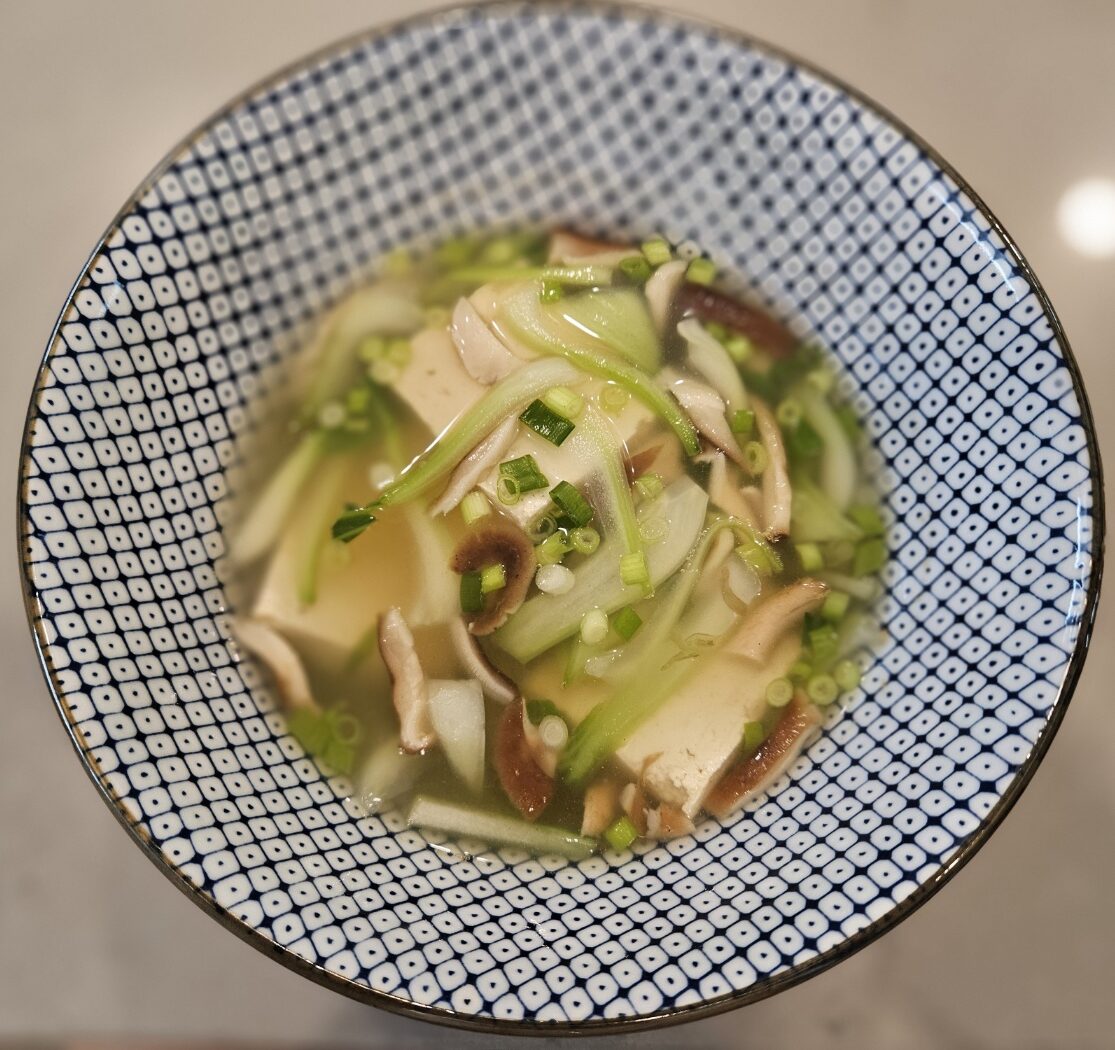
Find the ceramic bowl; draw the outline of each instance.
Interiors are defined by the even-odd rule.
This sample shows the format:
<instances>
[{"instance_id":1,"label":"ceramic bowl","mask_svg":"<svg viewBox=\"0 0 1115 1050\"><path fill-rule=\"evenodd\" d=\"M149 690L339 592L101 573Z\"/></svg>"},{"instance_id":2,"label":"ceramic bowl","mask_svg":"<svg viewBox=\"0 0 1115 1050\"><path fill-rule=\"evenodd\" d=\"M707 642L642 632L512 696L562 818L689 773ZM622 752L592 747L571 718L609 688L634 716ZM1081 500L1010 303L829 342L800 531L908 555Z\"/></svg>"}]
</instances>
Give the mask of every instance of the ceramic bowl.
<instances>
[{"instance_id":1,"label":"ceramic bowl","mask_svg":"<svg viewBox=\"0 0 1115 1050\"><path fill-rule=\"evenodd\" d=\"M1098 591L1102 515L1098 456L1080 376L1052 307L1018 249L973 191L919 138L857 92L777 50L729 31L643 10L591 5L506 4L455 9L349 39L278 74L233 102L175 148L115 217L61 310L30 407L20 471L21 554L30 619L51 691L83 764L135 843L200 907L257 948L318 982L364 1002L433 1020L502 1031L621 1029L701 1016L766 997L848 956L924 903L980 846L1020 795L1060 723L1083 660ZM881 643L855 697L769 794L725 824L707 820L689 837L575 864L496 849L455 864L393 814L362 818L345 800L349 785L315 764L287 732L255 665L234 660L224 619L230 610L222 530L253 405L310 320L391 248L482 227L541 224L635 239L655 231L702 247L799 333L834 350L841 384L867 423L891 528Z\"/></svg>"}]
</instances>

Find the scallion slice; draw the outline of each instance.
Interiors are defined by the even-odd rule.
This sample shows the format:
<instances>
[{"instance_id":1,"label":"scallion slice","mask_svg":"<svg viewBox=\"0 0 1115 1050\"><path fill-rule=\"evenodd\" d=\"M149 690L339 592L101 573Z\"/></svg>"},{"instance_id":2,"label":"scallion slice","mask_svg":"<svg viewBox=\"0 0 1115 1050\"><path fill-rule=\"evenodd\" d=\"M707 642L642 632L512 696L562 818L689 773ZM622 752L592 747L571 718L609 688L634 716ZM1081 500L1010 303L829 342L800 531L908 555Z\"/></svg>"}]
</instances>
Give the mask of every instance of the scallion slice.
<instances>
[{"instance_id":1,"label":"scallion slice","mask_svg":"<svg viewBox=\"0 0 1115 1050\"><path fill-rule=\"evenodd\" d=\"M748 441L743 449L744 460L751 475L761 475L769 464L769 455L763 444L757 441Z\"/></svg>"},{"instance_id":2,"label":"scallion slice","mask_svg":"<svg viewBox=\"0 0 1115 1050\"><path fill-rule=\"evenodd\" d=\"M542 437L556 446L560 446L576 427L574 423L551 409L540 399L534 399L519 416L522 422Z\"/></svg>"},{"instance_id":3,"label":"scallion slice","mask_svg":"<svg viewBox=\"0 0 1115 1050\"><path fill-rule=\"evenodd\" d=\"M477 572L469 572L461 575L460 586L460 606L463 613L468 614L475 614L481 612L484 606L484 594L482 586L481 573Z\"/></svg>"},{"instance_id":4,"label":"scallion slice","mask_svg":"<svg viewBox=\"0 0 1115 1050\"><path fill-rule=\"evenodd\" d=\"M816 573L824 567L824 560L820 547L815 543L797 543L795 548L803 573Z\"/></svg>"},{"instance_id":5,"label":"scallion slice","mask_svg":"<svg viewBox=\"0 0 1115 1050\"><path fill-rule=\"evenodd\" d=\"M517 504L521 496L521 488L515 478L507 475L501 475L496 484L496 492L499 502L505 506L513 506Z\"/></svg>"},{"instance_id":6,"label":"scallion slice","mask_svg":"<svg viewBox=\"0 0 1115 1050\"><path fill-rule=\"evenodd\" d=\"M882 538L872 538L863 541L856 545L853 559L852 570L853 576L864 576L872 574L880 570L886 561L886 546Z\"/></svg>"},{"instance_id":7,"label":"scallion slice","mask_svg":"<svg viewBox=\"0 0 1115 1050\"><path fill-rule=\"evenodd\" d=\"M741 748L744 755L752 755L764 741L766 733L763 723L759 721L750 721L745 724L742 736Z\"/></svg>"},{"instance_id":8,"label":"scallion slice","mask_svg":"<svg viewBox=\"0 0 1115 1050\"><path fill-rule=\"evenodd\" d=\"M636 489L641 497L645 500L652 500L658 497L663 491L663 482L660 474L654 473L648 473L639 477L634 484Z\"/></svg>"},{"instance_id":9,"label":"scallion slice","mask_svg":"<svg viewBox=\"0 0 1115 1050\"><path fill-rule=\"evenodd\" d=\"M824 599L820 612L823 619L832 623L839 623L844 617L847 612L850 599L848 593L833 590L829 592Z\"/></svg>"},{"instance_id":10,"label":"scallion slice","mask_svg":"<svg viewBox=\"0 0 1115 1050\"><path fill-rule=\"evenodd\" d=\"M837 684L833 676L828 674L819 674L813 676L806 685L806 691L811 701L820 706L826 706L835 700L839 692Z\"/></svg>"},{"instance_id":11,"label":"scallion slice","mask_svg":"<svg viewBox=\"0 0 1115 1050\"><path fill-rule=\"evenodd\" d=\"M592 507L577 488L566 481L561 481L549 492L553 501L574 526L578 528L587 525L593 518L594 512Z\"/></svg>"},{"instance_id":12,"label":"scallion slice","mask_svg":"<svg viewBox=\"0 0 1115 1050\"><path fill-rule=\"evenodd\" d=\"M506 570L502 564L497 563L480 570L481 593L486 594L502 589L506 584Z\"/></svg>"},{"instance_id":13,"label":"scallion slice","mask_svg":"<svg viewBox=\"0 0 1115 1050\"><path fill-rule=\"evenodd\" d=\"M559 564L571 548L563 534L556 533L543 540L535 549L535 556L539 565Z\"/></svg>"},{"instance_id":14,"label":"scallion slice","mask_svg":"<svg viewBox=\"0 0 1115 1050\"><path fill-rule=\"evenodd\" d=\"M593 527L582 527L572 530L569 538L573 551L586 555L594 553L600 545L601 539L599 532Z\"/></svg>"},{"instance_id":15,"label":"scallion slice","mask_svg":"<svg viewBox=\"0 0 1115 1050\"><path fill-rule=\"evenodd\" d=\"M654 238L642 243L641 248L644 256L649 264L653 267L657 267L671 260L672 254L670 246L664 238Z\"/></svg>"},{"instance_id":16,"label":"scallion slice","mask_svg":"<svg viewBox=\"0 0 1115 1050\"><path fill-rule=\"evenodd\" d=\"M634 283L643 284L648 280L652 272L652 266L645 256L635 255L620 261L619 270L626 278Z\"/></svg>"},{"instance_id":17,"label":"scallion slice","mask_svg":"<svg viewBox=\"0 0 1115 1050\"><path fill-rule=\"evenodd\" d=\"M751 434L754 428L754 412L749 409L738 409L732 415L730 421L730 427L733 433L740 437L746 438Z\"/></svg>"},{"instance_id":18,"label":"scallion slice","mask_svg":"<svg viewBox=\"0 0 1115 1050\"><path fill-rule=\"evenodd\" d=\"M549 481L541 471L536 461L531 454L524 455L501 463L499 467L499 476L510 478L516 483L518 493L522 494L544 488L549 485Z\"/></svg>"},{"instance_id":19,"label":"scallion slice","mask_svg":"<svg viewBox=\"0 0 1115 1050\"><path fill-rule=\"evenodd\" d=\"M686 280L691 283L706 286L711 284L716 276L716 267L712 260L699 256L691 261L686 271Z\"/></svg>"},{"instance_id":20,"label":"scallion slice","mask_svg":"<svg viewBox=\"0 0 1115 1050\"><path fill-rule=\"evenodd\" d=\"M622 555L620 559L620 576L623 583L630 586L639 586L645 588L649 586L649 572L645 554L642 550Z\"/></svg>"},{"instance_id":21,"label":"scallion slice","mask_svg":"<svg viewBox=\"0 0 1115 1050\"><path fill-rule=\"evenodd\" d=\"M543 394L542 402L553 411L569 420L573 420L580 414L584 407L584 399L567 387L555 387Z\"/></svg>"},{"instance_id":22,"label":"scallion slice","mask_svg":"<svg viewBox=\"0 0 1115 1050\"><path fill-rule=\"evenodd\" d=\"M775 679L768 684L765 694L766 700L771 707L778 708L786 706L793 699L794 685L788 677L781 677Z\"/></svg>"},{"instance_id":23,"label":"scallion slice","mask_svg":"<svg viewBox=\"0 0 1115 1050\"><path fill-rule=\"evenodd\" d=\"M628 849L638 836L637 829L628 816L622 816L606 829L604 837L609 846L616 851L622 851Z\"/></svg>"},{"instance_id":24,"label":"scallion slice","mask_svg":"<svg viewBox=\"0 0 1115 1050\"><path fill-rule=\"evenodd\" d=\"M835 680L841 691L848 692L856 688L860 684L861 674L860 669L853 660L843 660L836 665L832 673Z\"/></svg>"},{"instance_id":25,"label":"scallion slice","mask_svg":"<svg viewBox=\"0 0 1115 1050\"><path fill-rule=\"evenodd\" d=\"M612 627L618 635L626 641L630 640L642 624L642 619L632 607L626 606L613 615Z\"/></svg>"},{"instance_id":26,"label":"scallion slice","mask_svg":"<svg viewBox=\"0 0 1115 1050\"><path fill-rule=\"evenodd\" d=\"M332 525L332 537L345 543L349 543L363 533L370 524L374 523L376 519L368 508L355 506L349 506L345 511Z\"/></svg>"},{"instance_id":27,"label":"scallion slice","mask_svg":"<svg viewBox=\"0 0 1115 1050\"><path fill-rule=\"evenodd\" d=\"M470 525L491 514L491 508L489 501L481 492L474 490L466 495L461 504L461 513L466 525Z\"/></svg>"}]
</instances>

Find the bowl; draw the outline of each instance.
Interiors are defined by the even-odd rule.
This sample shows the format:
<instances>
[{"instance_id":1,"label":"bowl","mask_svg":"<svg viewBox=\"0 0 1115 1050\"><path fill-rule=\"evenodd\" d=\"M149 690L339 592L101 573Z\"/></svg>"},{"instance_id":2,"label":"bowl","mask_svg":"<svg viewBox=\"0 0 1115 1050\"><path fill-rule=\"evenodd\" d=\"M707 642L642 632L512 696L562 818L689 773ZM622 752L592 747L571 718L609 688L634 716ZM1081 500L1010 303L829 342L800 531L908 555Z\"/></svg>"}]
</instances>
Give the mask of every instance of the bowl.
<instances>
[{"instance_id":1,"label":"bowl","mask_svg":"<svg viewBox=\"0 0 1115 1050\"><path fill-rule=\"evenodd\" d=\"M132 839L182 891L234 933L296 971L358 1000L417 1017L491 1031L614 1030L681 1021L752 1002L811 976L856 951L924 903L975 853L1018 798L1054 735L1081 669L1096 606L1102 548L1101 469L1082 381L1054 311L1019 250L974 192L916 135L850 87L771 47L723 29L641 9L599 5L497 4L451 10L348 39L281 72L234 101L176 147L113 219L61 310L30 406L21 458L19 517L27 609L49 687L82 763ZM679 243L697 242L800 335L833 348L842 387L868 424L890 527L882 642L853 700L765 797L723 824L707 820L689 837L576 863L496 849L455 862L392 814L363 817L345 800L349 785L310 760L288 733L254 663L233 659L222 526L238 481L238 451L257 401L312 319L394 245L430 241L476 227L543 224L635 239L658 230Z\"/></svg>"}]
</instances>

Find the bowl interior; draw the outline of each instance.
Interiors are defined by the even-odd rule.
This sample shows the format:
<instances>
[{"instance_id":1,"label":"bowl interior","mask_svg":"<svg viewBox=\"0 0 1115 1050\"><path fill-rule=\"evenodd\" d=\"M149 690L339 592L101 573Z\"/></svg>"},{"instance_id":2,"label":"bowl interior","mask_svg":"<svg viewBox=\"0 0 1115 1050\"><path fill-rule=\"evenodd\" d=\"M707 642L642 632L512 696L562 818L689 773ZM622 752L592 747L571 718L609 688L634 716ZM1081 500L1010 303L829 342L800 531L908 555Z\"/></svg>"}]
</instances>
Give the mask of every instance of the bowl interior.
<instances>
[{"instance_id":1,"label":"bowl interior","mask_svg":"<svg viewBox=\"0 0 1115 1050\"><path fill-rule=\"evenodd\" d=\"M1092 497L1098 480L1082 392L1053 317L1019 257L970 195L917 141L845 89L756 43L647 12L535 5L487 7L424 19L342 45L247 94L183 144L125 208L90 261L60 319L30 412L22 481L23 554L32 618L54 692L87 765L122 818L172 876L238 932L319 980L379 1004L466 1022L554 1022L588 1026L621 1018L666 1019L756 998L852 949L918 904L981 840L1013 800L1044 747L1078 671L1094 598ZM854 701L766 798L732 820L616 860L545 861L502 849L452 864L392 815L360 818L344 800L348 784L324 774L287 733L251 662L233 663L227 639L222 524L237 483L237 440L250 426L251 406L308 321L395 244L427 242L480 226L541 225L698 243L798 331L835 351L842 386L868 423L892 528L882 616L887 635Z\"/></svg>"}]
</instances>

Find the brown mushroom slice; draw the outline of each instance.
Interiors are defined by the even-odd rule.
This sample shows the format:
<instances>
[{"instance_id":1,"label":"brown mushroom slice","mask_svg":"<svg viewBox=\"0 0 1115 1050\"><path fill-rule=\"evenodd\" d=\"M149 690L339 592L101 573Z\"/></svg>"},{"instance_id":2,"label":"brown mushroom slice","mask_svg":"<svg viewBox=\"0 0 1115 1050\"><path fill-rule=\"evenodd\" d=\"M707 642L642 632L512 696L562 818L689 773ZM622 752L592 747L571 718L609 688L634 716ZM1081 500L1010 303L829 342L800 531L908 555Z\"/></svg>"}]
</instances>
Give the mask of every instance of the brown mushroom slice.
<instances>
[{"instance_id":1,"label":"brown mushroom slice","mask_svg":"<svg viewBox=\"0 0 1115 1050\"><path fill-rule=\"evenodd\" d=\"M486 437L460 462L451 475L442 494L430 508L430 514L444 515L458 506L467 494L475 488L483 478L503 460L508 450L515 440L519 429L517 416L510 416Z\"/></svg>"},{"instance_id":2,"label":"brown mushroom slice","mask_svg":"<svg viewBox=\"0 0 1115 1050\"><path fill-rule=\"evenodd\" d=\"M471 634L483 636L495 631L522 605L530 586L536 566L534 547L523 531L507 522L494 521L469 532L455 549L450 561L450 568L459 575L478 571L495 564L503 565L505 573L505 585L491 595L485 608L469 622Z\"/></svg>"},{"instance_id":3,"label":"brown mushroom slice","mask_svg":"<svg viewBox=\"0 0 1115 1050\"><path fill-rule=\"evenodd\" d=\"M828 590L827 586L819 580L806 577L795 581L780 589L751 608L733 636L725 645L723 651L757 662L762 662L785 634L799 623L806 613L820 606Z\"/></svg>"},{"instance_id":4,"label":"brown mushroom slice","mask_svg":"<svg viewBox=\"0 0 1115 1050\"><path fill-rule=\"evenodd\" d=\"M460 298L455 306L449 327L451 338L465 369L474 380L488 386L504 378L522 364L522 360L510 351L494 333L468 298Z\"/></svg>"},{"instance_id":5,"label":"brown mushroom slice","mask_svg":"<svg viewBox=\"0 0 1115 1050\"><path fill-rule=\"evenodd\" d=\"M667 389L673 394L702 436L742 466L746 463L742 451L728 424L724 400L713 388L697 380L683 376L668 367L661 373Z\"/></svg>"},{"instance_id":6,"label":"brown mushroom slice","mask_svg":"<svg viewBox=\"0 0 1115 1050\"><path fill-rule=\"evenodd\" d=\"M540 769L532 754L524 732L525 704L520 697L505 708L497 730L493 755L493 763L501 785L513 805L529 821L535 821L547 806L554 794L554 779Z\"/></svg>"},{"instance_id":7,"label":"brown mushroom slice","mask_svg":"<svg viewBox=\"0 0 1115 1050\"><path fill-rule=\"evenodd\" d=\"M710 468L707 489L711 503L732 516L738 518L753 527L758 527L758 523L750 505L740 489L731 480L725 455L718 450L697 457L699 461L709 462Z\"/></svg>"},{"instance_id":8,"label":"brown mushroom slice","mask_svg":"<svg viewBox=\"0 0 1115 1050\"><path fill-rule=\"evenodd\" d=\"M449 621L449 632L455 653L469 675L479 681L486 696L499 703L510 703L518 697L519 693L513 682L490 662L474 635L470 633L463 619L455 616Z\"/></svg>"},{"instance_id":9,"label":"brown mushroom slice","mask_svg":"<svg viewBox=\"0 0 1115 1050\"><path fill-rule=\"evenodd\" d=\"M685 282L678 294L678 304L684 312L692 314L704 323L715 322L742 335L759 347L777 357L787 357L796 347L798 340L785 326L765 313L710 287Z\"/></svg>"},{"instance_id":10,"label":"brown mushroom slice","mask_svg":"<svg viewBox=\"0 0 1115 1050\"><path fill-rule=\"evenodd\" d=\"M551 235L548 254L548 262L556 264L577 265L594 264L615 266L624 259L640 254L638 249L608 241L583 237L571 231L558 230Z\"/></svg>"},{"instance_id":11,"label":"brown mushroom slice","mask_svg":"<svg viewBox=\"0 0 1115 1050\"><path fill-rule=\"evenodd\" d=\"M667 803L662 803L658 806L645 810L646 832L647 837L657 839L669 839L692 833L695 829L692 820L677 806Z\"/></svg>"},{"instance_id":12,"label":"brown mushroom slice","mask_svg":"<svg viewBox=\"0 0 1115 1050\"><path fill-rule=\"evenodd\" d=\"M661 334L666 330L673 315L678 293L683 283L688 264L685 260L673 260L658 267L647 281L644 290L650 314L656 329Z\"/></svg>"},{"instance_id":13,"label":"brown mushroom slice","mask_svg":"<svg viewBox=\"0 0 1115 1050\"><path fill-rule=\"evenodd\" d=\"M380 617L378 632L379 649L392 681L392 698L400 723L400 743L407 753L421 753L436 743L436 735L429 715L427 683L416 649L412 634L399 608L391 608Z\"/></svg>"},{"instance_id":14,"label":"brown mushroom slice","mask_svg":"<svg viewBox=\"0 0 1115 1050\"><path fill-rule=\"evenodd\" d=\"M601 835L609 828L616 818L620 808L620 786L613 778L605 776L594 781L585 790L581 834L595 837Z\"/></svg>"},{"instance_id":15,"label":"brown mushroom slice","mask_svg":"<svg viewBox=\"0 0 1115 1050\"><path fill-rule=\"evenodd\" d=\"M758 435L767 453L768 462L762 474L762 485L764 533L768 539L775 540L789 533L791 521L791 491L786 454L778 424L767 406L758 399L754 399L753 406Z\"/></svg>"},{"instance_id":16,"label":"brown mushroom slice","mask_svg":"<svg viewBox=\"0 0 1115 1050\"><path fill-rule=\"evenodd\" d=\"M777 724L764 742L754 753L732 765L706 798L704 808L712 815L720 819L726 818L780 777L796 759L822 719L818 710L798 693L784 711Z\"/></svg>"},{"instance_id":17,"label":"brown mushroom slice","mask_svg":"<svg viewBox=\"0 0 1115 1050\"><path fill-rule=\"evenodd\" d=\"M230 622L234 638L239 644L263 662L270 672L284 708L289 711L296 710L318 711L301 659L288 641L271 626L259 619L243 619Z\"/></svg>"}]
</instances>

